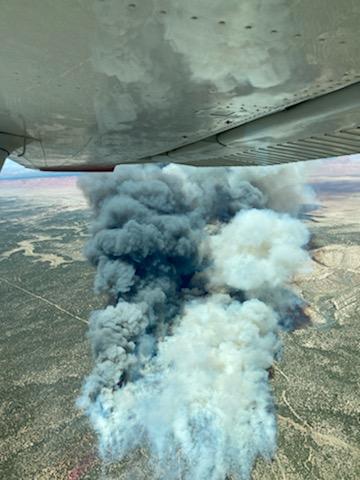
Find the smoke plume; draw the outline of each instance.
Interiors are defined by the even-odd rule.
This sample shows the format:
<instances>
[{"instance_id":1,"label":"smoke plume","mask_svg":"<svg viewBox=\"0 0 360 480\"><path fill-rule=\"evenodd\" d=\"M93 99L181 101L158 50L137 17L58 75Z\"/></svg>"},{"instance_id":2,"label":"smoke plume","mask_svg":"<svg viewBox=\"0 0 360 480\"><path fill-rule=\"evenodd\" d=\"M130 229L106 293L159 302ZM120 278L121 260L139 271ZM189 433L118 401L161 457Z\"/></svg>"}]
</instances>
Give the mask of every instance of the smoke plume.
<instances>
[{"instance_id":1,"label":"smoke plume","mask_svg":"<svg viewBox=\"0 0 360 480\"><path fill-rule=\"evenodd\" d=\"M248 479L256 456L273 457L276 446L276 420L267 371L281 350L278 334L281 328L290 328L292 312L302 303L288 288L293 275L308 268L308 256L304 249L309 237L306 228L296 217L304 195L296 167L250 168L198 168L170 165L164 166L119 166L114 173L83 178L81 185L94 211L90 240L86 248L87 257L96 268L95 291L109 294L108 307L91 313L89 333L95 366L85 382L79 403L88 415L99 437L100 452L104 459L120 460L135 448L146 446L150 452L156 479L223 480L230 474L235 479Z\"/></svg>"}]
</instances>

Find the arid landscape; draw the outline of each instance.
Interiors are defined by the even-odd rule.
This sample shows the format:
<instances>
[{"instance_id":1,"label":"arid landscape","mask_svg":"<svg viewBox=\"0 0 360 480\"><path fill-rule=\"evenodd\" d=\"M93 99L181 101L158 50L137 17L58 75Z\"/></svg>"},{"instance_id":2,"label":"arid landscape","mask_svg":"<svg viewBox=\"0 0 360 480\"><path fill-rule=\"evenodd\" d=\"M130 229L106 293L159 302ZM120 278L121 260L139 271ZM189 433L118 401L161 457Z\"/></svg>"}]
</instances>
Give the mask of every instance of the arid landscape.
<instances>
[{"instance_id":1,"label":"arid landscape","mask_svg":"<svg viewBox=\"0 0 360 480\"><path fill-rule=\"evenodd\" d=\"M146 451L139 451L120 465L110 466L102 465L96 454L96 440L86 420L75 405L84 377L92 365L86 334L89 311L104 304L105 299L92 293L93 270L83 258L82 251L86 239L90 213L82 196L76 186L76 176L44 179L0 180L1 239L0 254L1 335L0 346L1 387L0 392L0 477L7 480L54 479L77 480L108 479L151 480ZM345 161L324 163L310 168L309 181L317 196L316 204L307 206L303 215L312 235L309 247L313 259L311 272L295 280L295 288L307 304L306 313L311 319L306 327L282 334L284 350L282 361L275 364L272 382L277 406L279 449L273 462L257 461L252 480L355 480L360 478L360 403L359 398L360 368L359 350L360 341L360 161Z\"/></svg>"},{"instance_id":2,"label":"arid landscape","mask_svg":"<svg viewBox=\"0 0 360 480\"><path fill-rule=\"evenodd\" d=\"M267 464L260 461L253 475L254 479L280 479L284 480L321 479L356 479L360 477L360 403L358 398L360 375L359 347L360 343L359 321L360 309L360 164L331 164L324 164L311 173L309 181L316 193L319 206L308 213L307 223L312 235L310 246L313 260L312 271L296 281L297 289L308 305L307 311L311 319L311 324L305 328L283 335L284 355L280 364L275 365L275 377L273 383L278 407L279 441L278 453L270 469Z\"/></svg>"}]
</instances>

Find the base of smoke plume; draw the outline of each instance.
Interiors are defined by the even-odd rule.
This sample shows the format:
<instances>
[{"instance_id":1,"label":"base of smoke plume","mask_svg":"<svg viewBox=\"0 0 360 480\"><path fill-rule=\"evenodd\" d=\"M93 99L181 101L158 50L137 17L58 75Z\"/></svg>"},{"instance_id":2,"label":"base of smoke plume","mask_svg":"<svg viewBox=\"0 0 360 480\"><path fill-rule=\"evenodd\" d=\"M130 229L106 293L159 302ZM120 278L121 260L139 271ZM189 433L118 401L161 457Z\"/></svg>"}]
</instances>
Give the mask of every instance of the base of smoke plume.
<instances>
[{"instance_id":1,"label":"base of smoke plume","mask_svg":"<svg viewBox=\"0 0 360 480\"><path fill-rule=\"evenodd\" d=\"M290 314L302 305L286 286L296 272L303 271L308 258L302 248L308 240L308 233L302 224L290 215L299 211L294 197L301 198L301 189L284 169L196 169L174 166L125 168L95 181L86 180L85 188L96 212L92 238L87 249L89 258L97 267L96 288L117 297L118 304L92 315L90 331L96 365L86 383L79 403L87 412L99 436L101 454L106 459L120 460L135 448L148 446L157 479L222 480L231 472L235 478L248 478L255 458L259 455L270 459L276 448L276 425L267 371L280 351L278 332L281 325L290 326Z\"/></svg>"},{"instance_id":2,"label":"base of smoke plume","mask_svg":"<svg viewBox=\"0 0 360 480\"><path fill-rule=\"evenodd\" d=\"M278 318L274 311L259 300L251 300L241 304L227 295L214 295L209 298L194 301L187 305L183 316L173 335L160 343L158 356L147 365L142 379L117 391L103 390L89 412L100 439L101 454L105 458L121 459L133 450L147 444L152 454L153 468L161 469L161 478L173 479L177 478L207 480L224 478L227 473L233 472L235 478L248 478L254 460L259 454L268 459L274 454L276 442L276 427L267 370L272 364L280 345L277 338Z\"/></svg>"}]
</instances>

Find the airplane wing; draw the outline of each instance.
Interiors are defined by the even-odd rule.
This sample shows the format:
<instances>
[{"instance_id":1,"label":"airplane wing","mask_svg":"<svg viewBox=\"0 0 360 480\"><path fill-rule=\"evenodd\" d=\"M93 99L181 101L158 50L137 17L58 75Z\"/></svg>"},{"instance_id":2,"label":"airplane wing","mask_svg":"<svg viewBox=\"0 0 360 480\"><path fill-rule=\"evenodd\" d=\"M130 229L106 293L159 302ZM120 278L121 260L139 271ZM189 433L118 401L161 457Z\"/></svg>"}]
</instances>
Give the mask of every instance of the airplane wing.
<instances>
[{"instance_id":1,"label":"airplane wing","mask_svg":"<svg viewBox=\"0 0 360 480\"><path fill-rule=\"evenodd\" d=\"M201 165L264 165L343 155L360 152L360 64L358 30L360 22L360 2L356 0L182 0L30 0L12 0L1 4L0 27L1 48L0 107L0 161L8 156L23 165L44 170L112 170L116 164L159 161Z\"/></svg>"}]
</instances>

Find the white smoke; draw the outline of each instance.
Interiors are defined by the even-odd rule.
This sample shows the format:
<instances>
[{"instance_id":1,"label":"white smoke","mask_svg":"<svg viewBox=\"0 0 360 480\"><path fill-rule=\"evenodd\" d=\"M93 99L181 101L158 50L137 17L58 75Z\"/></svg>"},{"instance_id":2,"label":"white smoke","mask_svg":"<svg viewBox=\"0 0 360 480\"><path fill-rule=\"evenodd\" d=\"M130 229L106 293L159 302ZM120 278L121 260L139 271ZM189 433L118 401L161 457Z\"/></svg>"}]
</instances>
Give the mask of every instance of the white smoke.
<instances>
[{"instance_id":1,"label":"white smoke","mask_svg":"<svg viewBox=\"0 0 360 480\"><path fill-rule=\"evenodd\" d=\"M281 214L268 210L249 209L238 213L233 220L222 228L220 233L210 238L211 251L214 262L213 273L213 283L247 291L253 289L258 289L262 287L271 287L276 288L283 285L291 279L295 273L306 270L308 255L302 248L309 240L308 232L305 226L297 220L285 214Z\"/></svg>"},{"instance_id":2,"label":"white smoke","mask_svg":"<svg viewBox=\"0 0 360 480\"><path fill-rule=\"evenodd\" d=\"M158 167L120 167L114 175L86 181L84 188L95 209L94 236L88 247L88 256L97 267L96 288L115 296L116 305L94 313L91 319L90 333L96 366L87 380L80 403L87 412L99 436L100 451L104 458L118 460L137 447L148 446L156 479L222 480L231 473L235 479L248 479L256 456L271 458L276 450L276 421L267 371L280 351L279 329L289 324L288 314L301 303L287 290L293 275L306 269L309 257L304 249L309 237L306 228L292 215L299 208L289 201L291 189L284 168L266 169L195 169L187 167L169 166L162 169ZM301 199L299 185L295 181L296 196Z\"/></svg>"}]
</instances>

